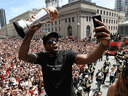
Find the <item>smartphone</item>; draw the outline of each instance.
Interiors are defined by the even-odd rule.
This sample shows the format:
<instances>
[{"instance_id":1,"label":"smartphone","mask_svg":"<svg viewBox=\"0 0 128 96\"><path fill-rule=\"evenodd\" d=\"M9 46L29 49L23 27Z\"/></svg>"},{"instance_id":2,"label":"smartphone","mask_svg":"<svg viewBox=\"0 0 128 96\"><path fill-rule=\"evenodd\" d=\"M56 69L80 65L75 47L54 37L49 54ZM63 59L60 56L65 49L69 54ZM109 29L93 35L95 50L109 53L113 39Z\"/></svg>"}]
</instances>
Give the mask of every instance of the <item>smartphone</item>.
<instances>
[{"instance_id":1,"label":"smartphone","mask_svg":"<svg viewBox=\"0 0 128 96\"><path fill-rule=\"evenodd\" d=\"M94 26L94 28L101 26L100 24L99 26L98 22L97 24L94 19L97 19L102 22L101 15L96 15L92 17ZM103 32L101 31L97 31L96 33ZM96 38L98 39L102 36L98 37Z\"/></svg>"}]
</instances>

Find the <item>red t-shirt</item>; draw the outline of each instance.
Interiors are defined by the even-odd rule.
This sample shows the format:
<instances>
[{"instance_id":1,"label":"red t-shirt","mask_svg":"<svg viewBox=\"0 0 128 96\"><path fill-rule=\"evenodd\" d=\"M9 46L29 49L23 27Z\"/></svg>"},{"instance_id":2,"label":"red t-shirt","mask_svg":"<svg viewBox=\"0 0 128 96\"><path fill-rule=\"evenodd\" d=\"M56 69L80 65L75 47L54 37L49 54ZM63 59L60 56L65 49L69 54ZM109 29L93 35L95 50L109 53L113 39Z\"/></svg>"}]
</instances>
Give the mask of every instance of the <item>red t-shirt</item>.
<instances>
[{"instance_id":1,"label":"red t-shirt","mask_svg":"<svg viewBox=\"0 0 128 96\"><path fill-rule=\"evenodd\" d=\"M3 81L6 76L5 77L2 73L2 83Z\"/></svg>"}]
</instances>

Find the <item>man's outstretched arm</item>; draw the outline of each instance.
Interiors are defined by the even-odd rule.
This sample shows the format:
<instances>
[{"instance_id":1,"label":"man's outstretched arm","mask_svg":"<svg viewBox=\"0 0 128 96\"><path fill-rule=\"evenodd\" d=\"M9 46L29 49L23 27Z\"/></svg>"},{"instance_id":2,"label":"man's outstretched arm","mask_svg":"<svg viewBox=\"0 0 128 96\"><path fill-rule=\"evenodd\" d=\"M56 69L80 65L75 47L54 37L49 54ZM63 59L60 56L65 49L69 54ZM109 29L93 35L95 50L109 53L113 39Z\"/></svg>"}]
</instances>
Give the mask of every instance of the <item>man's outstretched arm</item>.
<instances>
[{"instance_id":1,"label":"man's outstretched arm","mask_svg":"<svg viewBox=\"0 0 128 96\"><path fill-rule=\"evenodd\" d=\"M101 31L102 29L103 32L96 33L94 36L96 37L101 36L102 36L98 41L100 42L99 46L88 55L82 54L78 54L75 59L76 64L90 64L94 62L101 57L101 56L108 46L110 41L110 32L106 26L101 22L98 20L94 20L100 25L102 26L98 27L97 27L92 31L96 32L100 30Z\"/></svg>"}]
</instances>

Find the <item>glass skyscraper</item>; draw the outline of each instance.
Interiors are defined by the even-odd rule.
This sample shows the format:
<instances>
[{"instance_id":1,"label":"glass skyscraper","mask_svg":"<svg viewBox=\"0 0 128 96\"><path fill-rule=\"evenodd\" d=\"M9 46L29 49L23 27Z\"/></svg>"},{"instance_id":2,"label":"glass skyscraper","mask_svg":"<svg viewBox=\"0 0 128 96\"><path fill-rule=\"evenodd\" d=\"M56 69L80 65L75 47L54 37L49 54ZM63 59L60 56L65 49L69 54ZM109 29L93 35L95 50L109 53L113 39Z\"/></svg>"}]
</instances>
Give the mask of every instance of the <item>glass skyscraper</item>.
<instances>
[{"instance_id":1,"label":"glass skyscraper","mask_svg":"<svg viewBox=\"0 0 128 96\"><path fill-rule=\"evenodd\" d=\"M6 22L6 17L5 10L1 8L0 11L0 27L1 29L4 25L8 24Z\"/></svg>"},{"instance_id":2,"label":"glass skyscraper","mask_svg":"<svg viewBox=\"0 0 128 96\"><path fill-rule=\"evenodd\" d=\"M128 0L115 0L115 10L121 11L125 12L126 19L128 20Z\"/></svg>"}]
</instances>

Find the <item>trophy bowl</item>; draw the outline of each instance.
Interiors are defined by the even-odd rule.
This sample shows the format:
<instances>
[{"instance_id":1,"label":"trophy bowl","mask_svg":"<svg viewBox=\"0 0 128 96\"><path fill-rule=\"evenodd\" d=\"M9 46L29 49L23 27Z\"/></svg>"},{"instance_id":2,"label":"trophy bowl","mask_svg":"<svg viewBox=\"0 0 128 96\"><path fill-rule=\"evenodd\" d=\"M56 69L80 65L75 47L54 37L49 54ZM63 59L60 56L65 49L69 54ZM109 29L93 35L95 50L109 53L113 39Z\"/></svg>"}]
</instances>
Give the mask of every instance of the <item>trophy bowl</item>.
<instances>
[{"instance_id":1,"label":"trophy bowl","mask_svg":"<svg viewBox=\"0 0 128 96\"><path fill-rule=\"evenodd\" d=\"M58 10L54 7L50 6L49 7L45 9L46 8L42 8L41 11L39 11L36 15L34 19L32 17L31 23L30 21L26 21L22 19L18 21L14 21L13 24L16 30L20 37L24 38L27 33L29 33L29 29L31 25L34 26L40 25L39 24L39 20L41 23L42 24L46 23L51 24L52 21L56 20L56 17L57 19L59 12L58 14Z\"/></svg>"}]
</instances>

